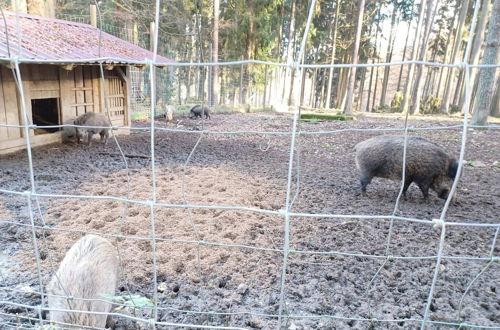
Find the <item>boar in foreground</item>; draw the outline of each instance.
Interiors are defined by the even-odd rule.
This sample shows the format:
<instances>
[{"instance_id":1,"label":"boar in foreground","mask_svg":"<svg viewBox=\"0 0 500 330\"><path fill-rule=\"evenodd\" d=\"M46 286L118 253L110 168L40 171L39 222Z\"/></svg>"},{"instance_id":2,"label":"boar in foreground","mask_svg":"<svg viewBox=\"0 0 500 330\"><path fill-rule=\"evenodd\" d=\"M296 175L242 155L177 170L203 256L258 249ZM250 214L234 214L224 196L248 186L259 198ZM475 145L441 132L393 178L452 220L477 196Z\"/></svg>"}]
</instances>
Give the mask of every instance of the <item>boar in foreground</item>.
<instances>
[{"instance_id":1,"label":"boar in foreground","mask_svg":"<svg viewBox=\"0 0 500 330\"><path fill-rule=\"evenodd\" d=\"M107 240L101 237L93 235L86 235L75 243L66 254L58 270L49 283L47 288L51 322L60 322L74 325L73 329L77 329L83 326L99 328L110 327L113 323L111 318L108 314L112 308L112 303L106 300L101 294L114 295L117 287L119 266L117 252L114 246ZM104 313L102 314L93 314L78 312L57 311L52 309L74 310ZM68 301L67 296L74 297Z\"/></svg>"},{"instance_id":2,"label":"boar in foreground","mask_svg":"<svg viewBox=\"0 0 500 330\"><path fill-rule=\"evenodd\" d=\"M204 114L206 119L211 119L211 113L208 107L200 105L195 105L190 111L189 119L190 118L195 118L197 117L202 118L203 113Z\"/></svg>"},{"instance_id":3,"label":"boar in foreground","mask_svg":"<svg viewBox=\"0 0 500 330\"><path fill-rule=\"evenodd\" d=\"M407 190L412 182L416 183L422 192L424 199L428 198L429 187L435 191L442 200L447 198L458 169L458 163L453 157L449 156L443 148L436 143L420 137L408 136L407 141L407 154L403 192L405 199ZM401 182L402 176L404 141L404 136L381 135L361 142L355 146L356 156L356 166L359 172L362 194L366 193L366 188L374 176Z\"/></svg>"},{"instance_id":4,"label":"boar in foreground","mask_svg":"<svg viewBox=\"0 0 500 330\"><path fill-rule=\"evenodd\" d=\"M95 134L100 134L100 140L106 144L109 136L109 128L105 126L111 126L110 120L106 115L92 112L88 112L74 119L74 124L81 126L87 126L106 127L104 128L98 128L76 127L77 142L79 143L86 134L87 140L87 144L91 144L92 136Z\"/></svg>"}]
</instances>

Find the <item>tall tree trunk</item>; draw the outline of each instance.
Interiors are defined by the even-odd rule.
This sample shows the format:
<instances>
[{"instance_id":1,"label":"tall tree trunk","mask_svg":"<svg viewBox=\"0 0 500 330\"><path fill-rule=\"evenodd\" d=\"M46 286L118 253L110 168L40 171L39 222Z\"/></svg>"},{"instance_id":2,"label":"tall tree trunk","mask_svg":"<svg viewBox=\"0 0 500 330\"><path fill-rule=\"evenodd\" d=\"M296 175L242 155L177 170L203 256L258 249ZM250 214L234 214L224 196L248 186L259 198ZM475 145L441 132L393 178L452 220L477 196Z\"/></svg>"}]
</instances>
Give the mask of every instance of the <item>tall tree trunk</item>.
<instances>
[{"instance_id":1,"label":"tall tree trunk","mask_svg":"<svg viewBox=\"0 0 500 330\"><path fill-rule=\"evenodd\" d=\"M437 68L429 68L428 71L424 85L423 98L425 101L429 95L433 93ZM436 50L432 52L431 61L432 62L436 62L437 54L437 50ZM440 36L442 31L442 27L440 26L437 32L437 36Z\"/></svg>"},{"instance_id":2,"label":"tall tree trunk","mask_svg":"<svg viewBox=\"0 0 500 330\"><path fill-rule=\"evenodd\" d=\"M317 68L312 68L313 72L312 76L310 94L309 103L310 107L314 107L315 90L316 86Z\"/></svg>"},{"instance_id":3,"label":"tall tree trunk","mask_svg":"<svg viewBox=\"0 0 500 330\"><path fill-rule=\"evenodd\" d=\"M281 59L282 57L282 49L281 45L283 32L284 20L284 14L285 6L284 2L282 2L278 5L279 7L279 17L278 32L276 38L276 47L273 48L273 53L275 58Z\"/></svg>"},{"instance_id":4,"label":"tall tree trunk","mask_svg":"<svg viewBox=\"0 0 500 330\"><path fill-rule=\"evenodd\" d=\"M55 0L11 0L12 8L17 8L19 12L23 13L27 13L40 16L51 18L55 18L55 11L56 5Z\"/></svg>"},{"instance_id":5,"label":"tall tree trunk","mask_svg":"<svg viewBox=\"0 0 500 330\"><path fill-rule=\"evenodd\" d=\"M376 66L372 66L370 69L370 76L368 88L368 92L366 110L368 112L372 112L373 110L373 106L376 94L375 93L373 97L373 101L371 107L370 106L372 90L372 88L373 74L376 69L378 71ZM378 59L377 48L378 50L377 45L379 45L379 33L380 19L378 19L376 27L374 46L372 49L371 58L372 56L372 64L375 64L377 57ZM378 17L380 13L380 10L382 6L380 3L379 6L377 16ZM377 84L377 80L375 80L375 88Z\"/></svg>"},{"instance_id":6,"label":"tall tree trunk","mask_svg":"<svg viewBox=\"0 0 500 330\"><path fill-rule=\"evenodd\" d=\"M267 98L268 90L267 92L268 86L268 81L269 69L268 65L265 65L265 69L264 84L264 91L262 105L263 109L266 106L267 102Z\"/></svg>"},{"instance_id":7,"label":"tall tree trunk","mask_svg":"<svg viewBox=\"0 0 500 330\"><path fill-rule=\"evenodd\" d=\"M458 54L459 48L462 38L461 39L464 24L465 22L467 10L468 10L469 0L463 0L462 5L459 16L457 29L455 39L455 41L450 60L450 63L455 63ZM449 68L446 81L445 90L442 102L440 111L443 113L448 113L448 110L450 102L451 87L454 83L454 79L453 68Z\"/></svg>"},{"instance_id":8,"label":"tall tree trunk","mask_svg":"<svg viewBox=\"0 0 500 330\"><path fill-rule=\"evenodd\" d=\"M218 50L219 28L219 0L213 0L213 20L212 43L212 52L211 56L213 64L218 62ZM211 81L210 88L211 86L210 94L211 106L217 105L218 101L219 86L218 85L218 66L213 66L211 70Z\"/></svg>"},{"instance_id":9,"label":"tall tree trunk","mask_svg":"<svg viewBox=\"0 0 500 330\"><path fill-rule=\"evenodd\" d=\"M337 102L339 102L339 106L337 106L341 109L344 109L345 107L346 100L347 96L348 85L349 79L349 70L348 68L344 68L342 75L343 75L342 80L342 84L340 87L340 92L338 96L337 97ZM348 52L346 50L343 63L350 63L351 59Z\"/></svg>"},{"instance_id":10,"label":"tall tree trunk","mask_svg":"<svg viewBox=\"0 0 500 330\"><path fill-rule=\"evenodd\" d=\"M452 22L449 28L449 35L447 39L446 46L443 58L443 63L448 63L447 59L449 54L450 54L450 49L451 41L453 38L453 32L452 34L453 28L453 22ZM443 78L448 69L448 68L444 67L440 67L439 70L439 78L435 94L435 96L439 98L441 94L442 84ZM456 15L456 10L455 13Z\"/></svg>"},{"instance_id":11,"label":"tall tree trunk","mask_svg":"<svg viewBox=\"0 0 500 330\"><path fill-rule=\"evenodd\" d=\"M391 61L392 51L393 42L392 41L393 37L395 40L395 32L396 20L397 8L394 4L391 19L391 27L387 46L386 55L386 63L389 63ZM382 107L386 105L386 96L389 78L390 71L391 67L389 66L384 67L384 72L382 85L381 96L379 105Z\"/></svg>"},{"instance_id":12,"label":"tall tree trunk","mask_svg":"<svg viewBox=\"0 0 500 330\"><path fill-rule=\"evenodd\" d=\"M409 21L408 24L407 34L403 51L402 57L402 61L405 61L408 43L411 29L412 23L412 21ZM398 80L397 87L397 91L400 91L401 89L402 75L404 67L404 65L401 65Z\"/></svg>"},{"instance_id":13,"label":"tall tree trunk","mask_svg":"<svg viewBox=\"0 0 500 330\"><path fill-rule=\"evenodd\" d=\"M481 47L483 43L490 10L491 6L490 5L491 0L483 0L481 9L480 18L476 30L474 37L473 45L469 61L469 63L474 64L478 64L481 51ZM478 70L476 69L470 71L470 78L471 86L476 86L476 83ZM471 98L470 102L473 104L474 98ZM460 108L464 110L464 105L461 105Z\"/></svg>"},{"instance_id":14,"label":"tall tree trunk","mask_svg":"<svg viewBox=\"0 0 500 330\"><path fill-rule=\"evenodd\" d=\"M295 32L295 17L296 5L295 0L292 0L291 7L290 21L288 34L287 55L287 63L292 63L293 61L293 43ZM285 67L284 74L284 80L285 84L283 90L282 99L284 100L286 94L285 94L287 90L286 86L288 86L287 81L289 80L288 77L288 67ZM293 73L292 71L291 77L293 77ZM289 104L287 99L287 104Z\"/></svg>"},{"instance_id":15,"label":"tall tree trunk","mask_svg":"<svg viewBox=\"0 0 500 330\"><path fill-rule=\"evenodd\" d=\"M292 68L290 78L290 85L289 83L290 88L289 89L288 100L287 104L290 106L292 105L293 101L293 95L295 80L295 68ZM293 40L293 44L295 45L296 39L296 34L294 30ZM299 61L300 61L300 59L296 59Z\"/></svg>"},{"instance_id":16,"label":"tall tree trunk","mask_svg":"<svg viewBox=\"0 0 500 330\"><path fill-rule=\"evenodd\" d=\"M449 103L453 106L456 106L459 102L460 98L462 94L462 90L464 85L463 82L464 84L463 78L464 80L464 73L462 69L459 73L459 74L455 90L454 95L451 102Z\"/></svg>"},{"instance_id":17,"label":"tall tree trunk","mask_svg":"<svg viewBox=\"0 0 500 330\"><path fill-rule=\"evenodd\" d=\"M335 62L336 51L337 37L337 31L340 6L340 0L337 0L336 7L335 15L334 18L333 31L332 44L331 59L330 63L332 66ZM329 73L328 86L326 104L326 108L330 108L331 106L331 95L333 84L333 75L334 69L335 68L331 67L329 69Z\"/></svg>"},{"instance_id":18,"label":"tall tree trunk","mask_svg":"<svg viewBox=\"0 0 500 330\"><path fill-rule=\"evenodd\" d=\"M376 99L377 95L378 84L379 74L379 66L375 66L377 67L374 67L375 71L375 79L373 93L373 97L371 109L371 112L373 112L375 108ZM378 57L377 62L378 63L380 63L380 57ZM379 44L380 46L380 43Z\"/></svg>"},{"instance_id":19,"label":"tall tree trunk","mask_svg":"<svg viewBox=\"0 0 500 330\"><path fill-rule=\"evenodd\" d=\"M367 69L368 68L364 67L360 70L362 71L361 78L359 93L358 104L358 109L360 112L363 111L362 106L364 99L364 88L366 77Z\"/></svg>"},{"instance_id":20,"label":"tall tree trunk","mask_svg":"<svg viewBox=\"0 0 500 330\"><path fill-rule=\"evenodd\" d=\"M491 101L494 93L496 78L498 75L496 68L481 68L479 75L479 84L475 106L475 110L473 114L472 121L472 125L485 125L489 114ZM499 63L500 58L500 41L498 37L500 34L500 0L494 0L492 15L490 20L482 64L495 64Z\"/></svg>"},{"instance_id":21,"label":"tall tree trunk","mask_svg":"<svg viewBox=\"0 0 500 330\"><path fill-rule=\"evenodd\" d=\"M434 10L432 6L432 1L434 0L429 0L427 10L426 21L422 43L420 48L419 59L421 61L425 61L426 57L427 47L432 27L434 23L437 11L437 7L440 1L436 1L434 8ZM414 84L413 89L412 97L413 101L410 111L411 114L418 114L420 110L420 105L422 90L422 77L424 69L423 65L418 65ZM427 70L429 75L430 70Z\"/></svg>"},{"instance_id":22,"label":"tall tree trunk","mask_svg":"<svg viewBox=\"0 0 500 330\"><path fill-rule=\"evenodd\" d=\"M495 89L496 91L493 97L493 99L491 103L490 111L490 115L495 117L499 117L500 115L500 78L497 78L496 88Z\"/></svg>"},{"instance_id":23,"label":"tall tree trunk","mask_svg":"<svg viewBox=\"0 0 500 330\"><path fill-rule=\"evenodd\" d=\"M246 59L252 59L252 51L254 48L254 33L255 23L254 8L254 4L253 0L249 0L247 4L249 13L249 28L247 36L246 45ZM243 82L242 101L243 105L248 103L248 97L250 81L249 65L248 64L244 66Z\"/></svg>"},{"instance_id":24,"label":"tall tree trunk","mask_svg":"<svg viewBox=\"0 0 500 330\"><path fill-rule=\"evenodd\" d=\"M370 75L368 87L367 103L365 112L371 112L370 106L371 94L372 89L373 73L375 68L373 65L370 69ZM376 63L375 62L375 57L373 57L372 60L372 64Z\"/></svg>"},{"instance_id":25,"label":"tall tree trunk","mask_svg":"<svg viewBox=\"0 0 500 330\"><path fill-rule=\"evenodd\" d=\"M416 59L422 25L423 25L423 16L425 8L425 1L420 2L419 15L415 36L413 43L412 53L411 58L412 60ZM412 85L412 81L414 73L414 69L415 65L410 63L407 80L405 86L404 94L401 109L403 112L408 111L409 104L410 98L410 94Z\"/></svg>"},{"instance_id":26,"label":"tall tree trunk","mask_svg":"<svg viewBox=\"0 0 500 330\"><path fill-rule=\"evenodd\" d=\"M365 4L365 0L359 0L359 8L357 26L356 36L355 40L353 53L352 58L352 63L357 65L358 61L358 55L361 36L362 27L364 11ZM353 111L354 89L356 74L356 67L351 67L351 69L347 92L347 98L345 107L343 112L348 115L352 115Z\"/></svg>"},{"instance_id":27,"label":"tall tree trunk","mask_svg":"<svg viewBox=\"0 0 500 330\"><path fill-rule=\"evenodd\" d=\"M360 112L364 111L362 107L363 105L364 97L364 93L366 77L368 71L367 67L363 67L362 70L359 95L358 109ZM371 39L372 36L373 24L369 27L368 35ZM367 59L367 64L369 60L371 54L368 54ZM370 86L368 86L368 89L370 89Z\"/></svg>"},{"instance_id":28,"label":"tall tree trunk","mask_svg":"<svg viewBox=\"0 0 500 330\"><path fill-rule=\"evenodd\" d=\"M302 71L302 79L301 86L300 97L300 101L299 105L301 108L304 104L305 89L305 85L307 73L307 69L304 68Z\"/></svg>"}]
</instances>

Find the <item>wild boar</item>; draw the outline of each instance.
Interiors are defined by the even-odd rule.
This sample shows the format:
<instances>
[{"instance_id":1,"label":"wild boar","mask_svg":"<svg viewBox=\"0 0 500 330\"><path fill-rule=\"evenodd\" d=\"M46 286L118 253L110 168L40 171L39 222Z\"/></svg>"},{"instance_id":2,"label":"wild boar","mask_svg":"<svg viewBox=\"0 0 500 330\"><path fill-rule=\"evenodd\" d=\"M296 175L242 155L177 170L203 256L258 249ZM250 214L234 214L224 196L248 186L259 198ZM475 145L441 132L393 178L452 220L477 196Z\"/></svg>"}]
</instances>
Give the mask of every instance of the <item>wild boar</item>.
<instances>
[{"instance_id":1,"label":"wild boar","mask_svg":"<svg viewBox=\"0 0 500 330\"><path fill-rule=\"evenodd\" d=\"M79 143L86 134L87 140L87 144L91 144L92 136L95 134L100 134L101 139L100 140L106 144L109 136L109 128L105 126L112 126L109 119L105 114L90 112L88 112L74 119L74 125L85 126L104 127L106 128L98 128L76 127L77 142Z\"/></svg>"},{"instance_id":2,"label":"wild boar","mask_svg":"<svg viewBox=\"0 0 500 330\"><path fill-rule=\"evenodd\" d=\"M206 119L211 119L211 112L209 108L205 106L200 105L196 105L190 110L190 114L189 118L195 118L197 117L202 118L203 112L204 114Z\"/></svg>"},{"instance_id":3,"label":"wild boar","mask_svg":"<svg viewBox=\"0 0 500 330\"><path fill-rule=\"evenodd\" d=\"M458 169L458 162L439 145L422 137L408 136L407 141L407 146L405 174L405 180L403 188L403 193L406 200L406 192L412 182L416 183L422 192L424 199L428 198L429 187L435 191L442 200L447 198ZM402 173L404 142L404 136L383 135L374 137L359 143L355 146L356 156L356 166L358 170L362 194L366 193L366 188L374 176L401 182Z\"/></svg>"},{"instance_id":4,"label":"wild boar","mask_svg":"<svg viewBox=\"0 0 500 330\"><path fill-rule=\"evenodd\" d=\"M74 139L76 140L77 138L76 128L72 126L64 126L63 128L62 126L62 131L61 135L62 137L62 141L66 143ZM75 124L74 123L75 118L71 118L66 120L65 120L63 124L67 125L67 124L71 125Z\"/></svg>"},{"instance_id":5,"label":"wild boar","mask_svg":"<svg viewBox=\"0 0 500 330\"><path fill-rule=\"evenodd\" d=\"M101 328L112 325L112 320L108 314L112 308L112 303L100 294L114 295L118 284L119 261L116 248L107 240L101 237L93 235L86 235L75 243L66 254L59 268L47 287L50 318L50 322L61 322L73 325L72 330L83 326ZM99 312L104 314L93 314L78 312L57 311L51 309L79 310L80 311ZM70 301L67 296L74 297Z\"/></svg>"}]
</instances>

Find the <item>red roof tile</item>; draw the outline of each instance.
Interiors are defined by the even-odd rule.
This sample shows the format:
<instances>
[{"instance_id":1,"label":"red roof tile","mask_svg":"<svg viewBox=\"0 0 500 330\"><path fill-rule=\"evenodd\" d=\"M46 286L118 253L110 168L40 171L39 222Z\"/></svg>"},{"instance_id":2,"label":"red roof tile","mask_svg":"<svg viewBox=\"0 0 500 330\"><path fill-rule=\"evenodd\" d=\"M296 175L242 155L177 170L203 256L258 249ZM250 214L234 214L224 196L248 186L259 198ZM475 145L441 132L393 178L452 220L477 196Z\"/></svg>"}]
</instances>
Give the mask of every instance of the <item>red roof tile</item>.
<instances>
[{"instance_id":1,"label":"red roof tile","mask_svg":"<svg viewBox=\"0 0 500 330\"><path fill-rule=\"evenodd\" d=\"M9 50L11 57L16 56L24 59L50 61L64 61L69 64L74 60L85 60L84 63L98 63L97 58L107 58L104 63L125 64L136 61L142 61L153 58L153 53L107 33L101 31L101 46L99 50L99 30L91 25L24 14L19 14L19 22L21 34L21 48L19 52L18 32L15 13L4 11L6 20L0 15L0 59L9 57ZM173 61L157 54L156 61L163 63L172 63Z\"/></svg>"}]
</instances>

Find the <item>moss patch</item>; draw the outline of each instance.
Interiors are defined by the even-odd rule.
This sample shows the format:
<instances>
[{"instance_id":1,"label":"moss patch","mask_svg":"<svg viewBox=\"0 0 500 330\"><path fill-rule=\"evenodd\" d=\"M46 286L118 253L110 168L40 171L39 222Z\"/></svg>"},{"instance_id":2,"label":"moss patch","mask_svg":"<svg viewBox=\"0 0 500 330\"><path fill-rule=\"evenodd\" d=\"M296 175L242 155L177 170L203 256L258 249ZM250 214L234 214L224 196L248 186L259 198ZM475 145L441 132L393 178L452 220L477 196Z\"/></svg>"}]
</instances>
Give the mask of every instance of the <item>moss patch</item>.
<instances>
[{"instance_id":1,"label":"moss patch","mask_svg":"<svg viewBox=\"0 0 500 330\"><path fill-rule=\"evenodd\" d=\"M307 113L305 114L301 114L301 115L300 119L305 120L339 120L341 121L352 120L355 118L351 116L350 116L335 114L321 114Z\"/></svg>"}]
</instances>

